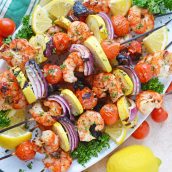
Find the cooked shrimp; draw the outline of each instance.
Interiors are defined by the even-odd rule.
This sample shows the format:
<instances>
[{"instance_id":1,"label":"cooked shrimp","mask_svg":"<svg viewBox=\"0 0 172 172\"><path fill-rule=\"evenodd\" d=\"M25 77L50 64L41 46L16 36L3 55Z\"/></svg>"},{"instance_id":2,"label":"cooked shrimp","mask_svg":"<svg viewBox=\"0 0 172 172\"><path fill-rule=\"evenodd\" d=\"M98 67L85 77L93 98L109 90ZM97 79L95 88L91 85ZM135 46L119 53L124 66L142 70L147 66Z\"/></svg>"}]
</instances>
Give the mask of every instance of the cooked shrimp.
<instances>
[{"instance_id":1,"label":"cooked shrimp","mask_svg":"<svg viewBox=\"0 0 172 172\"><path fill-rule=\"evenodd\" d=\"M85 0L84 2L84 6L85 6L89 9L97 13L102 12L109 13L110 9L109 8L109 0Z\"/></svg>"},{"instance_id":2,"label":"cooked shrimp","mask_svg":"<svg viewBox=\"0 0 172 172\"><path fill-rule=\"evenodd\" d=\"M84 70L84 63L81 57L80 53L76 52L72 52L74 53L71 53L63 63L63 67L64 66L62 70L63 74L63 78L65 82L73 83L77 81L77 79L74 75L74 71L83 72Z\"/></svg>"},{"instance_id":3,"label":"cooked shrimp","mask_svg":"<svg viewBox=\"0 0 172 172\"><path fill-rule=\"evenodd\" d=\"M154 27L154 16L146 9L140 8L136 6L134 6L130 8L128 15L128 20L133 31L138 34L142 34L153 29Z\"/></svg>"},{"instance_id":4,"label":"cooked shrimp","mask_svg":"<svg viewBox=\"0 0 172 172\"><path fill-rule=\"evenodd\" d=\"M89 110L90 111L87 111L80 116L77 122L77 126L79 135L80 141L84 141L88 142L94 139L95 139L95 137L91 135L90 128L92 125L96 125L95 130L96 131L102 131L104 128L104 121L101 116L98 112Z\"/></svg>"},{"instance_id":5,"label":"cooked shrimp","mask_svg":"<svg viewBox=\"0 0 172 172\"><path fill-rule=\"evenodd\" d=\"M44 126L51 126L57 121L52 117L56 117L60 115L61 115L62 110L61 106L57 103L53 101L45 101L43 102L44 106L50 108L48 109L50 110L45 112L40 102L35 103L31 109L29 111L34 119L36 119L34 120Z\"/></svg>"},{"instance_id":6,"label":"cooked shrimp","mask_svg":"<svg viewBox=\"0 0 172 172\"><path fill-rule=\"evenodd\" d=\"M155 108L159 108L161 107L163 102L163 98L159 93L152 91L145 91L141 92L141 93L137 95L136 99L136 103L137 107L141 113L145 115L149 115L153 110Z\"/></svg>"},{"instance_id":7,"label":"cooked shrimp","mask_svg":"<svg viewBox=\"0 0 172 172\"><path fill-rule=\"evenodd\" d=\"M109 73L101 73L97 75L94 78L93 84L93 88L92 88L95 93L96 94L98 98L102 98L107 96L107 93L106 92L108 91L113 102L116 102L123 94L120 84L117 81L114 75Z\"/></svg>"},{"instance_id":8,"label":"cooked shrimp","mask_svg":"<svg viewBox=\"0 0 172 172\"><path fill-rule=\"evenodd\" d=\"M92 35L92 33L91 33L89 28L84 22L76 21L72 23L71 23L68 29L68 35L71 39L72 43L76 43L80 44L84 42L88 37Z\"/></svg>"},{"instance_id":9,"label":"cooked shrimp","mask_svg":"<svg viewBox=\"0 0 172 172\"><path fill-rule=\"evenodd\" d=\"M17 81L15 77L12 72L8 70L0 74L0 110L17 109L22 109L26 107L27 103L27 102Z\"/></svg>"},{"instance_id":10,"label":"cooked shrimp","mask_svg":"<svg viewBox=\"0 0 172 172\"><path fill-rule=\"evenodd\" d=\"M53 172L66 172L68 170L72 163L72 159L69 154L70 153L63 152L65 151L59 150L61 151L57 152L58 153L56 157L55 157L51 156L50 155L46 157L43 160L43 164L44 162L45 167ZM59 155L59 158L56 158L58 157Z\"/></svg>"},{"instance_id":11,"label":"cooked shrimp","mask_svg":"<svg viewBox=\"0 0 172 172\"><path fill-rule=\"evenodd\" d=\"M51 36L59 32L62 32L64 30L58 26L53 26L49 28L47 32L47 35L50 36Z\"/></svg>"},{"instance_id":12,"label":"cooked shrimp","mask_svg":"<svg viewBox=\"0 0 172 172\"><path fill-rule=\"evenodd\" d=\"M35 57L37 52L35 48L30 45L27 40L23 39L14 39L16 40L12 40L9 46L7 45L2 46L0 50L0 58L1 58L7 61L8 64L13 67L17 66L21 68L22 69L24 69L25 64L28 60L36 58Z\"/></svg>"},{"instance_id":13,"label":"cooked shrimp","mask_svg":"<svg viewBox=\"0 0 172 172\"><path fill-rule=\"evenodd\" d=\"M167 76L172 73L172 53L169 53L169 52L165 50L166 51L162 50L164 51L160 51L153 53L155 54L151 54L146 56L140 61L139 62L138 64L143 63L145 63L150 64L153 72L154 76Z\"/></svg>"}]
</instances>

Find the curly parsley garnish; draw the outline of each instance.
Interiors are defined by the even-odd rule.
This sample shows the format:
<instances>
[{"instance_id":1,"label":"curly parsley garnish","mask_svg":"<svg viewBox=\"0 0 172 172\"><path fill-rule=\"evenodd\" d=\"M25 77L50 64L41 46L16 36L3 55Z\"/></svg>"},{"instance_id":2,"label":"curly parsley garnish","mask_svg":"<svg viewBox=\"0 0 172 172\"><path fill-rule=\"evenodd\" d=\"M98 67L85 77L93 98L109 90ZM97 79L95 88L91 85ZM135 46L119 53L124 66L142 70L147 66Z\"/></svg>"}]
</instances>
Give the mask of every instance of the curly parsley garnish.
<instances>
[{"instance_id":1,"label":"curly parsley garnish","mask_svg":"<svg viewBox=\"0 0 172 172\"><path fill-rule=\"evenodd\" d=\"M172 0L133 0L133 5L136 5L140 7L150 9L148 10L154 14L162 14L166 13L167 10L172 10Z\"/></svg>"},{"instance_id":2,"label":"curly parsley garnish","mask_svg":"<svg viewBox=\"0 0 172 172\"><path fill-rule=\"evenodd\" d=\"M103 135L98 138L99 139L93 140L87 143L85 142L80 142L78 148L71 153L71 155L73 159L77 159L78 163L79 163L84 166L85 163L89 161L92 157L97 157L99 152L100 152L105 148L109 148L109 142L110 138L109 135L105 134L101 134Z\"/></svg>"},{"instance_id":3,"label":"curly parsley garnish","mask_svg":"<svg viewBox=\"0 0 172 172\"><path fill-rule=\"evenodd\" d=\"M15 38L20 38L27 39L27 40L31 38L34 34L34 33L30 24L30 15L26 15L28 16L24 16L22 22L22 27L19 31L15 36Z\"/></svg>"},{"instance_id":4,"label":"curly parsley garnish","mask_svg":"<svg viewBox=\"0 0 172 172\"><path fill-rule=\"evenodd\" d=\"M142 84L142 90L144 91L148 90L152 90L157 92L161 94L162 92L163 94L164 86L161 82L160 82L158 78L152 78L151 80L144 84Z\"/></svg>"},{"instance_id":5,"label":"curly parsley garnish","mask_svg":"<svg viewBox=\"0 0 172 172\"><path fill-rule=\"evenodd\" d=\"M8 44L12 41L12 36L9 36L3 40L3 43Z\"/></svg>"},{"instance_id":6,"label":"curly parsley garnish","mask_svg":"<svg viewBox=\"0 0 172 172\"><path fill-rule=\"evenodd\" d=\"M10 120L8 116L8 112L10 111L0 111L0 128L8 127L9 126L11 121Z\"/></svg>"}]
</instances>

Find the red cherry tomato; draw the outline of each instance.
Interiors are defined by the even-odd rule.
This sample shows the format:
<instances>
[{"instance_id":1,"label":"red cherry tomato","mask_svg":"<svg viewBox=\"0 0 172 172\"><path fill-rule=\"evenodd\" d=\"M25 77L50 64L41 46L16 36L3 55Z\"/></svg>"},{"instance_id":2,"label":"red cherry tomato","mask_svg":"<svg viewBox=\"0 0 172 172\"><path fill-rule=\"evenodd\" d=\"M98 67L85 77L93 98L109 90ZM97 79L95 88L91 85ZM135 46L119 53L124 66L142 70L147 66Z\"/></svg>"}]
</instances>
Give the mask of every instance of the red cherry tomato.
<instances>
[{"instance_id":1,"label":"red cherry tomato","mask_svg":"<svg viewBox=\"0 0 172 172\"><path fill-rule=\"evenodd\" d=\"M101 108L100 113L102 117L103 118L106 125L112 125L116 123L119 119L119 116L117 108L115 104L107 104L105 105Z\"/></svg>"},{"instance_id":2,"label":"red cherry tomato","mask_svg":"<svg viewBox=\"0 0 172 172\"><path fill-rule=\"evenodd\" d=\"M150 127L147 121L144 121L139 127L132 135L135 139L145 139L143 138L147 137L148 133L149 135Z\"/></svg>"},{"instance_id":3,"label":"red cherry tomato","mask_svg":"<svg viewBox=\"0 0 172 172\"><path fill-rule=\"evenodd\" d=\"M168 117L168 113L162 108L156 109L156 108L152 111L151 116L152 118L155 122L160 123L166 121Z\"/></svg>"},{"instance_id":4,"label":"red cherry tomato","mask_svg":"<svg viewBox=\"0 0 172 172\"><path fill-rule=\"evenodd\" d=\"M135 67L135 69L134 69L141 82L141 83L145 83L149 81L153 76L153 72L150 64L142 63L138 63Z\"/></svg>"},{"instance_id":5,"label":"red cherry tomato","mask_svg":"<svg viewBox=\"0 0 172 172\"><path fill-rule=\"evenodd\" d=\"M45 78L49 84L56 84L62 80L62 72L60 67L56 65L46 64L43 69L44 71Z\"/></svg>"},{"instance_id":6,"label":"red cherry tomato","mask_svg":"<svg viewBox=\"0 0 172 172\"><path fill-rule=\"evenodd\" d=\"M92 90L87 87L85 87L85 88L81 90L77 90L76 93L77 98L78 98L82 105L84 109L89 110L94 108L97 104L97 99L92 91Z\"/></svg>"},{"instance_id":7,"label":"red cherry tomato","mask_svg":"<svg viewBox=\"0 0 172 172\"><path fill-rule=\"evenodd\" d=\"M57 54L58 54L64 51L68 48L70 43L70 39L68 35L66 33L58 32L60 33L56 33L53 37L53 42L56 49Z\"/></svg>"},{"instance_id":8,"label":"red cherry tomato","mask_svg":"<svg viewBox=\"0 0 172 172\"><path fill-rule=\"evenodd\" d=\"M142 52L142 44L140 42L136 41L132 41L128 49L130 53L135 54L136 53L141 54Z\"/></svg>"},{"instance_id":9,"label":"red cherry tomato","mask_svg":"<svg viewBox=\"0 0 172 172\"><path fill-rule=\"evenodd\" d=\"M34 145L31 141L27 141L22 143L18 146L17 146L15 154L19 159L24 161L28 161L34 158L36 153L34 150Z\"/></svg>"},{"instance_id":10,"label":"red cherry tomato","mask_svg":"<svg viewBox=\"0 0 172 172\"><path fill-rule=\"evenodd\" d=\"M172 92L172 83L171 83L166 92L167 93Z\"/></svg>"},{"instance_id":11,"label":"red cherry tomato","mask_svg":"<svg viewBox=\"0 0 172 172\"><path fill-rule=\"evenodd\" d=\"M8 37L8 36L13 34L16 28L16 25L15 24L11 19L7 18L1 18L0 21L0 35L3 37Z\"/></svg>"},{"instance_id":12,"label":"red cherry tomato","mask_svg":"<svg viewBox=\"0 0 172 172\"><path fill-rule=\"evenodd\" d=\"M113 25L114 31L117 36L124 36L128 34L130 30L129 23L129 21L123 16L117 15L119 16L113 16L111 19Z\"/></svg>"},{"instance_id":13,"label":"red cherry tomato","mask_svg":"<svg viewBox=\"0 0 172 172\"><path fill-rule=\"evenodd\" d=\"M0 36L0 46L4 45L3 44L3 37Z\"/></svg>"},{"instance_id":14,"label":"red cherry tomato","mask_svg":"<svg viewBox=\"0 0 172 172\"><path fill-rule=\"evenodd\" d=\"M112 59L117 58L115 57L119 54L120 48L120 44L115 42L116 41L110 40L106 40L102 42L101 45L104 51L107 56L108 59Z\"/></svg>"}]
</instances>

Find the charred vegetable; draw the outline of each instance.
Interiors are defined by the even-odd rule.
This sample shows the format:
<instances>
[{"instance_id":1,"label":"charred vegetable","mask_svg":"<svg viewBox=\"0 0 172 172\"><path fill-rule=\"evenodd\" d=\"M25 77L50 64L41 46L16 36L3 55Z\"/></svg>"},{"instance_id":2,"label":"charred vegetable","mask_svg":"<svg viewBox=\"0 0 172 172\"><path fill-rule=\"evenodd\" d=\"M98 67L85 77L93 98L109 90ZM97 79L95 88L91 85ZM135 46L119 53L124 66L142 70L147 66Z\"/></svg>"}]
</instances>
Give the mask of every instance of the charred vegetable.
<instances>
[{"instance_id":1,"label":"charred vegetable","mask_svg":"<svg viewBox=\"0 0 172 172\"><path fill-rule=\"evenodd\" d=\"M80 2L78 1L76 2L75 3L73 8L74 12L74 15L78 17L85 16L87 16L89 14L89 10Z\"/></svg>"}]
</instances>

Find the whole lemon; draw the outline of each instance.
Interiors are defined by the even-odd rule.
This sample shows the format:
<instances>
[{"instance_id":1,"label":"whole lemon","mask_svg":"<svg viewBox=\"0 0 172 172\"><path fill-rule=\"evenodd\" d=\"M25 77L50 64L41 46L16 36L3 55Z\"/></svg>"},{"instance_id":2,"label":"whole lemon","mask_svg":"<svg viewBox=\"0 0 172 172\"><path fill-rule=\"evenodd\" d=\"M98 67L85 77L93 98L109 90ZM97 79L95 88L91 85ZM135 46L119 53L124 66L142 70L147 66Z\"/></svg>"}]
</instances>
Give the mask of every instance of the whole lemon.
<instances>
[{"instance_id":1,"label":"whole lemon","mask_svg":"<svg viewBox=\"0 0 172 172\"><path fill-rule=\"evenodd\" d=\"M154 156L153 152L147 147L139 145L132 145L134 146L129 146L117 152L113 155L112 155L108 161L107 166L107 172L158 172L159 167L161 163L161 160Z\"/></svg>"}]
</instances>

